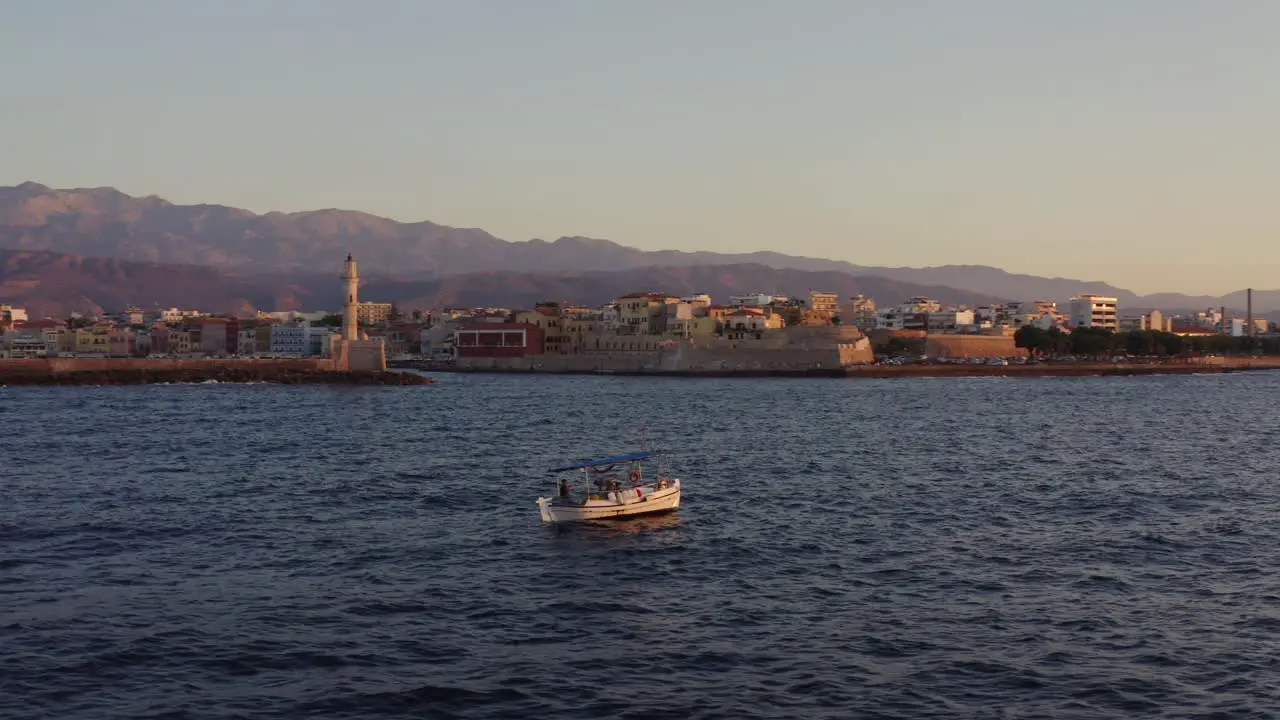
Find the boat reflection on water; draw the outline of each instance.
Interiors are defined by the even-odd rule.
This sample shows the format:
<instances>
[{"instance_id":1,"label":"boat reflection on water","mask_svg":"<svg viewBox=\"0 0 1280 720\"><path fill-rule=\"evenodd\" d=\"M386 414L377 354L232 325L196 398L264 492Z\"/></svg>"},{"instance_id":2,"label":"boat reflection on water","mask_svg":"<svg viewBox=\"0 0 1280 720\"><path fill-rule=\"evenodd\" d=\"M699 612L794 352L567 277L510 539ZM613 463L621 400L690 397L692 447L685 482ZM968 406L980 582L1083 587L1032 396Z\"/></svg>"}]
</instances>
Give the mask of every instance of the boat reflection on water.
<instances>
[{"instance_id":1,"label":"boat reflection on water","mask_svg":"<svg viewBox=\"0 0 1280 720\"><path fill-rule=\"evenodd\" d=\"M605 520L583 521L571 524L557 523L546 526L558 536L595 537L632 537L646 535L652 535L665 542L681 539L679 530L683 520L678 512L627 517Z\"/></svg>"},{"instance_id":2,"label":"boat reflection on water","mask_svg":"<svg viewBox=\"0 0 1280 720\"><path fill-rule=\"evenodd\" d=\"M596 521L589 521L582 523L582 527L598 529L618 534L634 534L665 530L675 530L681 523L681 517L678 513L672 512L664 514Z\"/></svg>"}]
</instances>

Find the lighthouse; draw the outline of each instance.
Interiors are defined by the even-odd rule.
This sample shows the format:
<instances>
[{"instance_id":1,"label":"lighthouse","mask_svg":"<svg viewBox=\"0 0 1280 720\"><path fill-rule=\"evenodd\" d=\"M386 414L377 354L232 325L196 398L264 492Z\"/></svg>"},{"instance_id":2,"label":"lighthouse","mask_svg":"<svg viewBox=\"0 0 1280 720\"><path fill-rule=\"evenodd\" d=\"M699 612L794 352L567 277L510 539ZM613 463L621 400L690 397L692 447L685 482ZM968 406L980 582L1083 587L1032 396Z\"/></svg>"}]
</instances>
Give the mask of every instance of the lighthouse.
<instances>
[{"instance_id":1,"label":"lighthouse","mask_svg":"<svg viewBox=\"0 0 1280 720\"><path fill-rule=\"evenodd\" d=\"M357 263L349 252L344 263L342 278L344 287L344 306L342 330L342 340L353 341L359 339L358 329L357 308L358 285L359 281Z\"/></svg>"},{"instance_id":2,"label":"lighthouse","mask_svg":"<svg viewBox=\"0 0 1280 720\"><path fill-rule=\"evenodd\" d=\"M333 369L343 371L382 371L386 370L385 348L381 338L370 339L359 330L357 309L359 280L357 263L348 252L341 277L344 296L342 330L340 335L331 337L330 353Z\"/></svg>"}]
</instances>

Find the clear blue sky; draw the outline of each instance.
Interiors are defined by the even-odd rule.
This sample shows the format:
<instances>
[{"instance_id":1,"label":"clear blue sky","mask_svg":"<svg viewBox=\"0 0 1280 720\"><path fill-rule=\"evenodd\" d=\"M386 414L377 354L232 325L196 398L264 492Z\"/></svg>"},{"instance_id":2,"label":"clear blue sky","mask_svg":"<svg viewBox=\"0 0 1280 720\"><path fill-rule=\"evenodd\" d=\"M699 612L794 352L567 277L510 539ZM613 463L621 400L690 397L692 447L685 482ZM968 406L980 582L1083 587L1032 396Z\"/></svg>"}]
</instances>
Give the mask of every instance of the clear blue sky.
<instances>
[{"instance_id":1,"label":"clear blue sky","mask_svg":"<svg viewBox=\"0 0 1280 720\"><path fill-rule=\"evenodd\" d=\"M344 207L391 217L486 229L507 240L585 234L646 248L783 251L879 265L991 264L1017 271L1108 280L1141 291L1223 292L1248 286L1280 288L1280 3L1266 0L866 0L456 0L168 0L8 0L0 5L0 185L32 180L57 187L110 185L179 202L216 202L262 211Z\"/></svg>"}]
</instances>

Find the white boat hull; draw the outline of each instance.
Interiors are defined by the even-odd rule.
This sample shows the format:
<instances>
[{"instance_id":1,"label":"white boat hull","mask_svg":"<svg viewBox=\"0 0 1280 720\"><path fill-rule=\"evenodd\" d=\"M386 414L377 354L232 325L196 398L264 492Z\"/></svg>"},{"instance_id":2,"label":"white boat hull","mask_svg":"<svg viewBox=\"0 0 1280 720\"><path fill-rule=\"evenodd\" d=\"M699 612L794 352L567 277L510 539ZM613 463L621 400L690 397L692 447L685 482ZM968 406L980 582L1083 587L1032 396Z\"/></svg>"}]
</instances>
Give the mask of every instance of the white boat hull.
<instances>
[{"instance_id":1,"label":"white boat hull","mask_svg":"<svg viewBox=\"0 0 1280 720\"><path fill-rule=\"evenodd\" d=\"M585 502L562 503L555 498L539 497L537 502L543 522L573 522L614 519L674 511L680 505L681 487L679 479L673 479L668 486L660 489L651 484L640 487L638 493L633 489L622 490L620 498L612 492L600 499L590 499Z\"/></svg>"}]
</instances>

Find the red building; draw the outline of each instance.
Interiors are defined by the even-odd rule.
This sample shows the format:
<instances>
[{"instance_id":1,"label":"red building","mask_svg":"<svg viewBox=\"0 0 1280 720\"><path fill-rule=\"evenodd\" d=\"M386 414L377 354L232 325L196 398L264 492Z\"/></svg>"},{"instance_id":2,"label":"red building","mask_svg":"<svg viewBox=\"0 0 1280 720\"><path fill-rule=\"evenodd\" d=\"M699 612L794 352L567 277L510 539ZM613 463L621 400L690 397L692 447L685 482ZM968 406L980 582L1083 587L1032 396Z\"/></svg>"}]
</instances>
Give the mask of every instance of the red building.
<instances>
[{"instance_id":1,"label":"red building","mask_svg":"<svg viewBox=\"0 0 1280 720\"><path fill-rule=\"evenodd\" d=\"M545 332L531 323L479 323L464 325L455 331L455 341L456 355L461 358L508 357L520 357L543 354L545 350Z\"/></svg>"}]
</instances>

